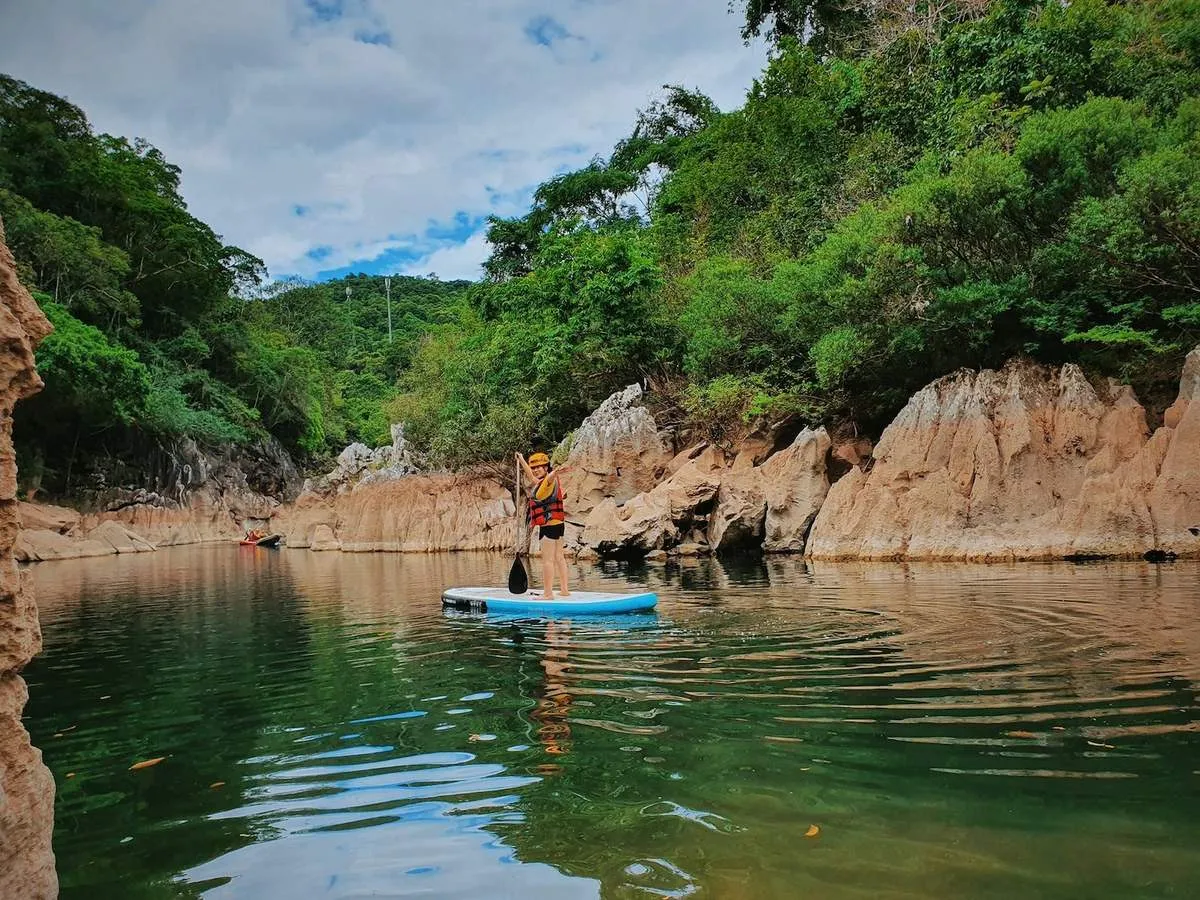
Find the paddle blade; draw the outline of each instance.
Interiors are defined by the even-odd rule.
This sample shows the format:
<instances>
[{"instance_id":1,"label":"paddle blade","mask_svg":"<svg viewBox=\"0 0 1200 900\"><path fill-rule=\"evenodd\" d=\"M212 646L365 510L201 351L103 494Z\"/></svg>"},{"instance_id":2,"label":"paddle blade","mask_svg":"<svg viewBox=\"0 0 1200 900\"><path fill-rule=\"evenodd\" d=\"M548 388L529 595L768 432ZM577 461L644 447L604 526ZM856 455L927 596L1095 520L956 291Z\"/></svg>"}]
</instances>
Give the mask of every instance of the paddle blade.
<instances>
[{"instance_id":1,"label":"paddle blade","mask_svg":"<svg viewBox=\"0 0 1200 900\"><path fill-rule=\"evenodd\" d=\"M514 562L509 574L508 583L508 589L511 594L523 594L528 590L529 584L528 577L520 557L514 558Z\"/></svg>"}]
</instances>

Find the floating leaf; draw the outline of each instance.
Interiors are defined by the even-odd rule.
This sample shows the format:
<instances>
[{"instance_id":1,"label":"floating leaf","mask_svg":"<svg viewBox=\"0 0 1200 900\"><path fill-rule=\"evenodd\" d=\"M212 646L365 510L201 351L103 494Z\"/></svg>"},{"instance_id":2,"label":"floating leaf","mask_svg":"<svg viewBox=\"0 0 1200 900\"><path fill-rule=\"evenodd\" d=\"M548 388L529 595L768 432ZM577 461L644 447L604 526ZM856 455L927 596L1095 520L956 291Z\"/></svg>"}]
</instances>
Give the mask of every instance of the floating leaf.
<instances>
[{"instance_id":1,"label":"floating leaf","mask_svg":"<svg viewBox=\"0 0 1200 900\"><path fill-rule=\"evenodd\" d=\"M1010 737L1028 739L1035 739L1038 735L1029 731L1021 730L1005 731L1006 736Z\"/></svg>"},{"instance_id":2,"label":"floating leaf","mask_svg":"<svg viewBox=\"0 0 1200 900\"><path fill-rule=\"evenodd\" d=\"M812 838L817 836L820 832L820 828L815 823L809 826L804 835L804 837L808 838Z\"/></svg>"},{"instance_id":3,"label":"floating leaf","mask_svg":"<svg viewBox=\"0 0 1200 900\"><path fill-rule=\"evenodd\" d=\"M1065 727L1061 726L1052 726L1052 730L1056 731L1061 732L1066 730Z\"/></svg>"},{"instance_id":4,"label":"floating leaf","mask_svg":"<svg viewBox=\"0 0 1200 900\"><path fill-rule=\"evenodd\" d=\"M138 770L157 765L166 759L166 757L158 757L138 762L131 766L129 770Z\"/></svg>"},{"instance_id":5,"label":"floating leaf","mask_svg":"<svg viewBox=\"0 0 1200 900\"><path fill-rule=\"evenodd\" d=\"M210 787L212 789L217 789L224 786L226 783L222 781L218 781L211 784Z\"/></svg>"},{"instance_id":6,"label":"floating leaf","mask_svg":"<svg viewBox=\"0 0 1200 900\"><path fill-rule=\"evenodd\" d=\"M65 777L68 778L74 778L76 773L72 772L68 772L70 773L66 773Z\"/></svg>"},{"instance_id":7,"label":"floating leaf","mask_svg":"<svg viewBox=\"0 0 1200 900\"><path fill-rule=\"evenodd\" d=\"M1116 749L1114 745L1098 742L1087 740L1087 742L1090 746L1107 749Z\"/></svg>"}]
</instances>

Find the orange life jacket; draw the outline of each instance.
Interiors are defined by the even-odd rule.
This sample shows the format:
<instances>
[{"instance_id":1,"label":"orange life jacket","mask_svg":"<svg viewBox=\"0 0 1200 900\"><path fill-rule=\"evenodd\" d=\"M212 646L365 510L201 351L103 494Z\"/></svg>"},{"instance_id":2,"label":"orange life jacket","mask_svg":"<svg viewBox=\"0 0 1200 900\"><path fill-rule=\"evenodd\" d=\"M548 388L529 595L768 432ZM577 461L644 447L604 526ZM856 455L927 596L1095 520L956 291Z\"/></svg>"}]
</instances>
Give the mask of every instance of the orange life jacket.
<instances>
[{"instance_id":1,"label":"orange life jacket","mask_svg":"<svg viewBox=\"0 0 1200 900\"><path fill-rule=\"evenodd\" d=\"M565 495L556 476L550 474L546 479L553 479L553 488L545 499L537 499L538 490L545 482L545 478L534 490L529 498L528 513L530 524L534 527L565 522L565 514L564 505Z\"/></svg>"}]
</instances>

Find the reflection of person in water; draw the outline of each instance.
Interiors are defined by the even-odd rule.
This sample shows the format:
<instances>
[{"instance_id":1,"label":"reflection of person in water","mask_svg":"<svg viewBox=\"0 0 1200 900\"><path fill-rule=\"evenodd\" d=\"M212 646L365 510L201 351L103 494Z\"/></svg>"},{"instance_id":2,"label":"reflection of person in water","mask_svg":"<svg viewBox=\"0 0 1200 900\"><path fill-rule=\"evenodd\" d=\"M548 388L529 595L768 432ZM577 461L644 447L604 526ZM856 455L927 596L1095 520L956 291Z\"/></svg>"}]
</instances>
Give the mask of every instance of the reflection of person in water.
<instances>
[{"instance_id":1,"label":"reflection of person in water","mask_svg":"<svg viewBox=\"0 0 1200 900\"><path fill-rule=\"evenodd\" d=\"M545 674L545 679L531 716L538 724L538 738L549 755L564 755L570 752L571 738L570 726L567 720L572 698L567 685L566 672L569 666L566 647L569 637L569 624L562 622L552 622L547 625L546 635L547 647L540 662ZM538 771L544 774L554 774L561 771L561 765L549 763L538 767Z\"/></svg>"}]
</instances>

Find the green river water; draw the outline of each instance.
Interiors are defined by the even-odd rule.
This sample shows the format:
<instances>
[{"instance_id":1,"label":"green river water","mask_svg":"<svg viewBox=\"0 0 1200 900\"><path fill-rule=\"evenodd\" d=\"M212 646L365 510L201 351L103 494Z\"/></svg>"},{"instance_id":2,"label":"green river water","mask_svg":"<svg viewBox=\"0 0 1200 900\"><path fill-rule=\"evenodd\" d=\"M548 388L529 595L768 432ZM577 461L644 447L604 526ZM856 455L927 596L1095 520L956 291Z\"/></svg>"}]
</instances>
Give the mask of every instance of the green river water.
<instances>
[{"instance_id":1,"label":"green river water","mask_svg":"<svg viewBox=\"0 0 1200 900\"><path fill-rule=\"evenodd\" d=\"M502 583L510 561L496 555L355 555L208 547L40 565L34 570L46 650L25 672L32 694L25 721L57 781L55 848L64 898L592 898L1190 898L1200 894L1200 564L819 565L788 559L719 564L577 566L583 589L653 588L662 598L656 615L551 622L495 620L442 612L438 596L444 586Z\"/></svg>"}]
</instances>

